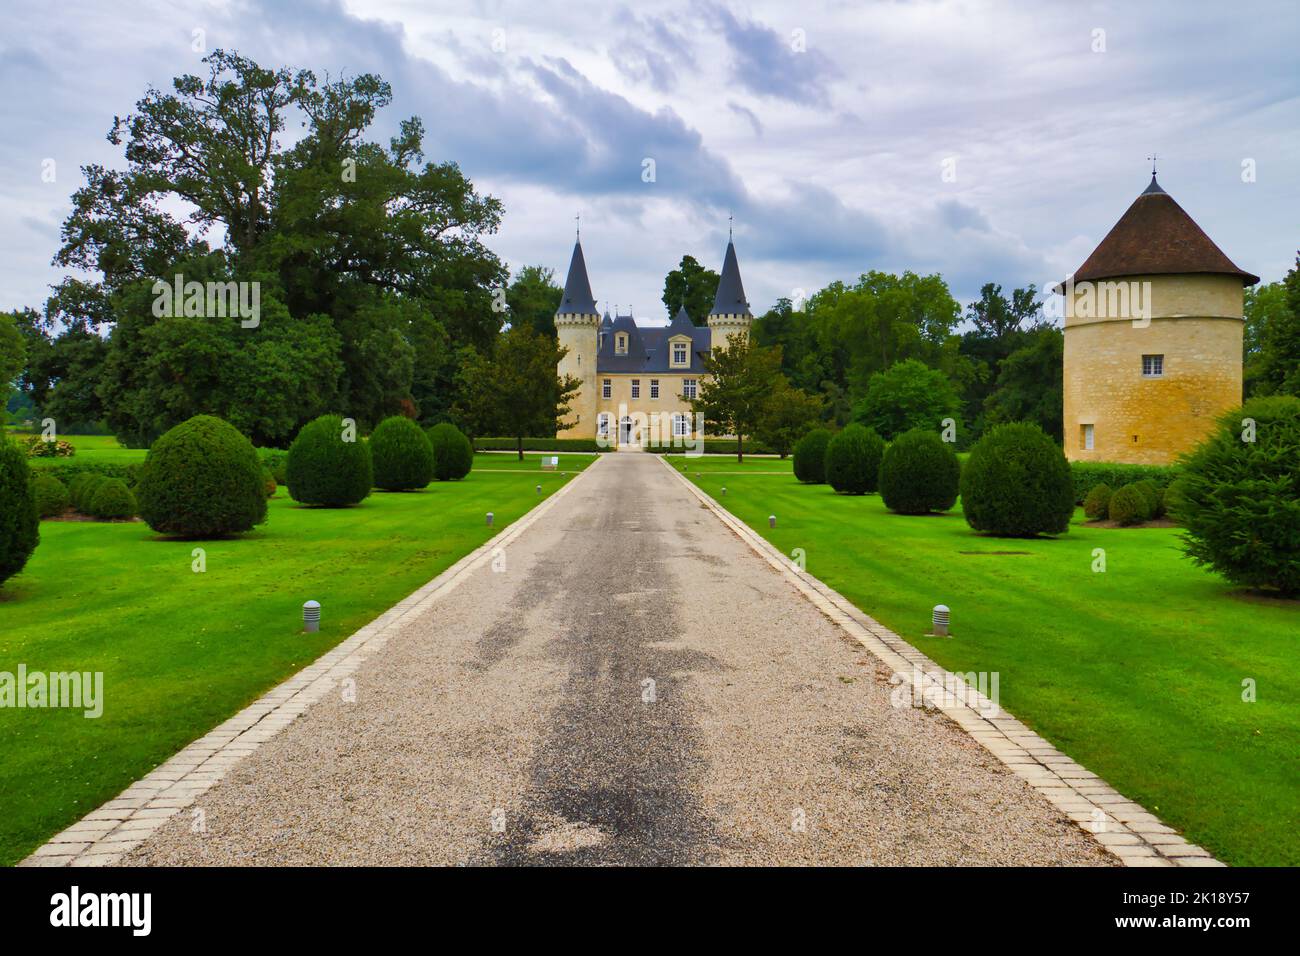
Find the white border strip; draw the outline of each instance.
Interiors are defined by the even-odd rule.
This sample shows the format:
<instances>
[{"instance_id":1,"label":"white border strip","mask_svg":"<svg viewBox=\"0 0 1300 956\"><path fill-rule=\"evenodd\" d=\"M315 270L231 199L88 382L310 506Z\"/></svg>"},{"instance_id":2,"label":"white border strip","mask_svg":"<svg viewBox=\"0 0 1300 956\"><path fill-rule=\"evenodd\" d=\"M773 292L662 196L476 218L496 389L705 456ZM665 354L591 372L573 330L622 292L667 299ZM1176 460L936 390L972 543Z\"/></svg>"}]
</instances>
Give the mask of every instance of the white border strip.
<instances>
[{"instance_id":1,"label":"white border strip","mask_svg":"<svg viewBox=\"0 0 1300 956\"><path fill-rule=\"evenodd\" d=\"M1225 866L1206 850L1184 839L1158 818L1064 754L1019 721L972 689L965 700L937 699L933 706L947 715L1012 772L1025 781L1127 866ZM917 669L941 683L952 676L912 645L859 610L836 591L798 567L773 546L690 481L663 456L659 456L665 467L728 527L789 581L803 596L894 672L905 676Z\"/></svg>"},{"instance_id":2,"label":"white border strip","mask_svg":"<svg viewBox=\"0 0 1300 956\"><path fill-rule=\"evenodd\" d=\"M109 801L51 839L18 864L22 866L99 866L116 864L125 853L142 843L172 816L189 807L249 755L283 730L395 637L406 619L422 612L491 559L494 551L508 544L531 527L583 478L602 462L600 456L567 483L498 534L241 711L183 749Z\"/></svg>"}]
</instances>

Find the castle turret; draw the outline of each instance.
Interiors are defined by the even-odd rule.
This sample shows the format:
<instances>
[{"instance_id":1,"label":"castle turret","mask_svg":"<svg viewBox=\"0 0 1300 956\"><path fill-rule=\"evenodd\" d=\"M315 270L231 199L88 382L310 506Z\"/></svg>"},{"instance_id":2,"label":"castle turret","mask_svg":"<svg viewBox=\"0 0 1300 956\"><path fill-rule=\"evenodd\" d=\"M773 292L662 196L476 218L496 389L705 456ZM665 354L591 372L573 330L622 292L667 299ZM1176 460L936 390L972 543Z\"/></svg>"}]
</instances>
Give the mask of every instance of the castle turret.
<instances>
[{"instance_id":1,"label":"castle turret","mask_svg":"<svg viewBox=\"0 0 1300 956\"><path fill-rule=\"evenodd\" d=\"M1078 270L1055 290L1065 294L1063 411L1065 452L1072 459L1167 465L1207 436L1219 414L1242 403L1243 289L1259 278L1237 267L1159 185L1153 171L1152 180Z\"/></svg>"},{"instance_id":2,"label":"castle turret","mask_svg":"<svg viewBox=\"0 0 1300 956\"><path fill-rule=\"evenodd\" d=\"M569 351L559 362L557 372L562 377L570 375L582 381L580 390L570 403L570 411L565 420L573 423L570 428L557 433L557 437L594 438L596 431L597 403L596 359L598 344L598 329L601 321L591 290L582 248L579 240L574 247L562 298L555 317L555 322L559 344Z\"/></svg>"},{"instance_id":3,"label":"castle turret","mask_svg":"<svg viewBox=\"0 0 1300 956\"><path fill-rule=\"evenodd\" d=\"M753 317L746 299L733 241L729 239L714 305L708 317L708 325L711 331L711 346L716 349L725 346L727 339L736 334L747 336Z\"/></svg>"}]
</instances>

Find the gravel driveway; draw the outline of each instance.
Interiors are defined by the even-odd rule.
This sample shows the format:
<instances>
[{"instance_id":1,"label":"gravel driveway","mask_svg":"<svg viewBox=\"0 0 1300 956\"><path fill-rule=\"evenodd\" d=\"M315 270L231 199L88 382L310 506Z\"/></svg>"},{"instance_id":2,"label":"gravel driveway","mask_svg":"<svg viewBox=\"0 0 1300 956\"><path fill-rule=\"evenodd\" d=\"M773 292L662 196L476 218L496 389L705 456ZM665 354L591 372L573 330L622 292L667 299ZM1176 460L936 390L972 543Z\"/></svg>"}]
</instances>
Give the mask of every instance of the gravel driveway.
<instances>
[{"instance_id":1,"label":"gravel driveway","mask_svg":"<svg viewBox=\"0 0 1300 956\"><path fill-rule=\"evenodd\" d=\"M552 510L511 544L495 572L486 566L416 619L356 673L355 701L329 696L245 761L200 800L206 832L195 833L189 812L174 818L120 862L124 864L641 864L1110 865L1099 846L940 714L890 706L887 674L708 512L651 455L613 454L593 466Z\"/></svg>"}]
</instances>

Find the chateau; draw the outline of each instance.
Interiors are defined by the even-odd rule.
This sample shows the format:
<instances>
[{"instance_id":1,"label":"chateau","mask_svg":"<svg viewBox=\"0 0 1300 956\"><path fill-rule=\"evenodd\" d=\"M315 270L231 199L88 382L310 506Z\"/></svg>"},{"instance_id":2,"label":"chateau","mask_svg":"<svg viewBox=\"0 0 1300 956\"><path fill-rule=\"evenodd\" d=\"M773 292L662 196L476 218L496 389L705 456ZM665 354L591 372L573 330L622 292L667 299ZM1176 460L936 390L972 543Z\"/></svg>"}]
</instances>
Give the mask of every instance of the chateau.
<instances>
[{"instance_id":1,"label":"chateau","mask_svg":"<svg viewBox=\"0 0 1300 956\"><path fill-rule=\"evenodd\" d=\"M559 344L569 350L558 364L558 375L578 378L582 386L570 404L570 428L558 431L556 437L593 439L617 447L689 442L704 437L690 405L704 376L704 360L714 348L723 347L731 335L747 335L753 317L743 289L734 243L729 240L712 311L706 327L696 327L682 307L667 327L639 325L632 315L598 314L580 241L575 242L561 303L555 317Z\"/></svg>"},{"instance_id":2,"label":"chateau","mask_svg":"<svg viewBox=\"0 0 1300 956\"><path fill-rule=\"evenodd\" d=\"M1243 290L1260 279L1236 266L1157 182L1154 170L1149 184L1078 270L1055 290L1064 294L1064 447L1069 459L1167 465L1205 438L1220 414L1242 403Z\"/></svg>"}]
</instances>

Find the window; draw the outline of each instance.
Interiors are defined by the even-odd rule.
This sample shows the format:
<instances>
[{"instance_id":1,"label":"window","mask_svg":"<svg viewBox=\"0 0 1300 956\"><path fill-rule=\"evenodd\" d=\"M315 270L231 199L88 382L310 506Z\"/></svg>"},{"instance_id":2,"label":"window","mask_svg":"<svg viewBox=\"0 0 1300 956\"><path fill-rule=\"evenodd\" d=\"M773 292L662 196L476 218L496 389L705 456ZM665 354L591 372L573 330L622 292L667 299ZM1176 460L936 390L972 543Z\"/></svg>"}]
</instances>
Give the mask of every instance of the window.
<instances>
[{"instance_id":1,"label":"window","mask_svg":"<svg viewBox=\"0 0 1300 956\"><path fill-rule=\"evenodd\" d=\"M1094 450L1094 424L1082 424L1080 427L1080 446L1086 450Z\"/></svg>"},{"instance_id":2,"label":"window","mask_svg":"<svg viewBox=\"0 0 1300 956\"><path fill-rule=\"evenodd\" d=\"M650 379L650 398L656 401L659 397L659 379Z\"/></svg>"},{"instance_id":3,"label":"window","mask_svg":"<svg viewBox=\"0 0 1300 956\"><path fill-rule=\"evenodd\" d=\"M640 399L640 379L631 379L631 399Z\"/></svg>"},{"instance_id":4,"label":"window","mask_svg":"<svg viewBox=\"0 0 1300 956\"><path fill-rule=\"evenodd\" d=\"M598 437L604 438L608 438L611 419L611 414L603 412L598 414L598 424L597 431Z\"/></svg>"},{"instance_id":5,"label":"window","mask_svg":"<svg viewBox=\"0 0 1300 956\"><path fill-rule=\"evenodd\" d=\"M697 379L682 379L682 397L688 399L692 399L696 398L697 386Z\"/></svg>"},{"instance_id":6,"label":"window","mask_svg":"<svg viewBox=\"0 0 1300 956\"><path fill-rule=\"evenodd\" d=\"M687 343L683 342L672 342L672 366L685 366L689 364Z\"/></svg>"},{"instance_id":7,"label":"window","mask_svg":"<svg viewBox=\"0 0 1300 956\"><path fill-rule=\"evenodd\" d=\"M690 435L690 420L688 415L678 413L673 415L672 425L674 437L682 437Z\"/></svg>"},{"instance_id":8,"label":"window","mask_svg":"<svg viewBox=\"0 0 1300 956\"><path fill-rule=\"evenodd\" d=\"M607 378L603 380L602 389L602 398L609 399L612 397L612 383L610 379Z\"/></svg>"},{"instance_id":9,"label":"window","mask_svg":"<svg viewBox=\"0 0 1300 956\"><path fill-rule=\"evenodd\" d=\"M1142 373L1143 377L1163 377L1163 354L1142 355Z\"/></svg>"},{"instance_id":10,"label":"window","mask_svg":"<svg viewBox=\"0 0 1300 956\"><path fill-rule=\"evenodd\" d=\"M616 335L615 344L615 348L616 354L627 354L628 350L628 334L621 332Z\"/></svg>"}]
</instances>

